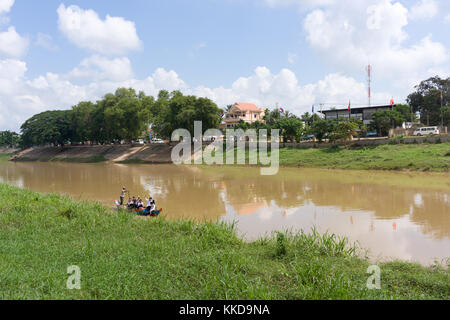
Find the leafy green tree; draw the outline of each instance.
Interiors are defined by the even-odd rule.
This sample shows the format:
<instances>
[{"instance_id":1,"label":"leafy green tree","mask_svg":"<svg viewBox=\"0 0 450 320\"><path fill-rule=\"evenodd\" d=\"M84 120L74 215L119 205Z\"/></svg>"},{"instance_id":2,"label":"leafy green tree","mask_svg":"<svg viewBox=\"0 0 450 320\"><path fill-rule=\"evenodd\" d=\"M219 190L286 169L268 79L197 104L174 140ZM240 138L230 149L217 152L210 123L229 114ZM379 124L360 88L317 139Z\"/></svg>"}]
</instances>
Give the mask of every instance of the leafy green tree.
<instances>
[{"instance_id":1,"label":"leafy green tree","mask_svg":"<svg viewBox=\"0 0 450 320\"><path fill-rule=\"evenodd\" d=\"M300 119L292 117L285 117L287 118L282 118L277 121L274 125L273 127L279 129L280 129L280 133L283 138L284 142L291 141L299 141L301 136L303 132L303 123Z\"/></svg>"},{"instance_id":2,"label":"leafy green tree","mask_svg":"<svg viewBox=\"0 0 450 320\"><path fill-rule=\"evenodd\" d=\"M92 135L91 131L92 127L92 116L95 109L95 105L91 102L80 102L77 106L72 107L72 111L71 115L72 117L70 121L72 134L72 142L77 142L84 143L90 140Z\"/></svg>"},{"instance_id":3,"label":"leafy green tree","mask_svg":"<svg viewBox=\"0 0 450 320\"><path fill-rule=\"evenodd\" d=\"M72 134L71 129L72 110L67 111L47 111L36 115L26 121L21 127L23 144L26 148L27 146L53 144L56 146L60 145L62 146L71 141Z\"/></svg>"},{"instance_id":4,"label":"leafy green tree","mask_svg":"<svg viewBox=\"0 0 450 320\"><path fill-rule=\"evenodd\" d=\"M21 141L20 135L15 132L7 131L0 131L0 147L8 147L12 148L13 147L17 147L20 143L20 139Z\"/></svg>"},{"instance_id":5,"label":"leafy green tree","mask_svg":"<svg viewBox=\"0 0 450 320\"><path fill-rule=\"evenodd\" d=\"M170 138L174 130L179 129L187 129L193 137L194 134L194 121L201 121L202 123L203 132L209 129L218 127L220 123L220 115L224 110L219 109L215 103L209 99L205 98L200 98L193 96L185 96L179 91L174 91L168 97L164 92L160 93L159 97L155 104L160 107L159 109L159 113L155 120L155 128L160 135L166 138Z\"/></svg>"},{"instance_id":6,"label":"leafy green tree","mask_svg":"<svg viewBox=\"0 0 450 320\"><path fill-rule=\"evenodd\" d=\"M367 127L362 120L357 119L353 118L349 120L349 121L353 123L357 126L357 133L362 134L360 135L365 135L367 132Z\"/></svg>"},{"instance_id":7,"label":"leafy green tree","mask_svg":"<svg viewBox=\"0 0 450 320\"><path fill-rule=\"evenodd\" d=\"M444 126L449 126L450 124L450 105L446 105L448 106L444 106L441 110L442 115L442 119Z\"/></svg>"},{"instance_id":8,"label":"leafy green tree","mask_svg":"<svg viewBox=\"0 0 450 320\"><path fill-rule=\"evenodd\" d=\"M275 109L271 111L268 109L267 108L264 116L263 119L266 123L269 126L273 126L276 122L282 118L282 114L279 109Z\"/></svg>"},{"instance_id":9,"label":"leafy green tree","mask_svg":"<svg viewBox=\"0 0 450 320\"><path fill-rule=\"evenodd\" d=\"M320 119L311 123L311 124L307 131L309 134L314 135L319 142L322 142L328 135L332 130L333 126L333 124L330 120L326 120Z\"/></svg>"},{"instance_id":10,"label":"leafy green tree","mask_svg":"<svg viewBox=\"0 0 450 320\"><path fill-rule=\"evenodd\" d=\"M139 137L150 120L150 111L152 99L148 98L141 92L137 95L134 89L118 88L114 94L106 94L102 100L98 101L92 113L91 119L90 140L97 141L102 143L115 141L126 140L130 141ZM148 109L144 108L144 103Z\"/></svg>"},{"instance_id":11,"label":"leafy green tree","mask_svg":"<svg viewBox=\"0 0 450 320\"><path fill-rule=\"evenodd\" d=\"M352 121L335 121L332 132L329 134L329 138L330 142L343 141L347 141L357 134L358 126L358 124Z\"/></svg>"},{"instance_id":12,"label":"leafy green tree","mask_svg":"<svg viewBox=\"0 0 450 320\"><path fill-rule=\"evenodd\" d=\"M376 128L379 135L388 135L390 129L397 127L402 125L406 120L403 114L399 113L398 111L390 110L380 110L373 113L373 126Z\"/></svg>"},{"instance_id":13,"label":"leafy green tree","mask_svg":"<svg viewBox=\"0 0 450 320\"><path fill-rule=\"evenodd\" d=\"M416 116L415 115L412 111L412 109L409 105L405 104L399 104L394 106L393 110L398 112L403 115L404 118L409 122L413 122L416 120Z\"/></svg>"},{"instance_id":14,"label":"leafy green tree","mask_svg":"<svg viewBox=\"0 0 450 320\"><path fill-rule=\"evenodd\" d=\"M450 98L450 78L442 79L440 77L436 76L423 81L419 85L415 87L416 91L410 94L407 99L408 104L411 106L414 112L419 111L421 116L421 122L430 125L440 125L442 120L441 101L441 91L443 97L442 106L446 106Z\"/></svg>"}]
</instances>

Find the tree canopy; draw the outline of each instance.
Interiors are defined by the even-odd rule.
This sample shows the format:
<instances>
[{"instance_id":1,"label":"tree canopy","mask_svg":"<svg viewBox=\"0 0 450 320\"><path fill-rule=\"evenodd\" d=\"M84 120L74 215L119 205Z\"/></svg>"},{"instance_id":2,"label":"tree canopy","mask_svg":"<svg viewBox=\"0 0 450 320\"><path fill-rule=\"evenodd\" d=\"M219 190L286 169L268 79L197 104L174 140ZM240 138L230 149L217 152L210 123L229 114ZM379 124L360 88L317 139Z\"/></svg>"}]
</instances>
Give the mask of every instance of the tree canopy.
<instances>
[{"instance_id":1,"label":"tree canopy","mask_svg":"<svg viewBox=\"0 0 450 320\"><path fill-rule=\"evenodd\" d=\"M388 135L390 129L397 127L402 125L406 120L405 116L401 113L395 110L381 110L373 113L373 122L372 126L375 127L380 135Z\"/></svg>"},{"instance_id":2,"label":"tree canopy","mask_svg":"<svg viewBox=\"0 0 450 320\"><path fill-rule=\"evenodd\" d=\"M19 134L15 132L7 131L0 131L0 147L10 147L8 148L17 147L20 143L20 139L21 139Z\"/></svg>"},{"instance_id":3,"label":"tree canopy","mask_svg":"<svg viewBox=\"0 0 450 320\"><path fill-rule=\"evenodd\" d=\"M220 115L222 111L210 99L191 96L185 96L179 91L170 92L163 90L159 92L157 100L152 96L148 96L143 92L136 93L135 89L118 88L114 94L108 93L100 100L95 103L91 102L80 102L70 110L60 111L47 111L36 115L27 120L21 127L24 147L49 144L62 145L69 143L80 143L93 142L104 143L122 141L129 141L146 136L150 125L160 137L169 138L174 130L181 128L188 129L193 135L194 121L202 121L204 131L211 128L217 128L220 123Z\"/></svg>"},{"instance_id":4,"label":"tree canopy","mask_svg":"<svg viewBox=\"0 0 450 320\"><path fill-rule=\"evenodd\" d=\"M430 125L440 125L444 120L444 114L447 109L441 107L447 107L450 100L450 78L442 79L440 77L436 76L423 81L419 85L415 87L415 92L411 93L407 98L407 102L412 108L414 112L420 112L422 124ZM444 125L448 125L449 118L442 124ZM441 98L441 92L442 94L442 101Z\"/></svg>"}]
</instances>

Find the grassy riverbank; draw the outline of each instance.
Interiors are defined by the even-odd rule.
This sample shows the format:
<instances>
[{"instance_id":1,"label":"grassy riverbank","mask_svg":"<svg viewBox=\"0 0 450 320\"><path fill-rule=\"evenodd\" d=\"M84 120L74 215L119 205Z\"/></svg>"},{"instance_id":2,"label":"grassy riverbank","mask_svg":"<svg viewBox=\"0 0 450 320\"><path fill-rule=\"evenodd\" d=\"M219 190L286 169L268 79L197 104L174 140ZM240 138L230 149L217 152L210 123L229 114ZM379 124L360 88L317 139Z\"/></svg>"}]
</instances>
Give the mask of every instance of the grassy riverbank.
<instances>
[{"instance_id":1,"label":"grassy riverbank","mask_svg":"<svg viewBox=\"0 0 450 320\"><path fill-rule=\"evenodd\" d=\"M109 161L101 155L95 155L97 156L84 157L84 158L80 157L72 158L42 158L36 159L24 157L22 157L17 161L24 162L33 162L37 161L42 162L57 162L78 163L97 163Z\"/></svg>"},{"instance_id":2,"label":"grassy riverbank","mask_svg":"<svg viewBox=\"0 0 450 320\"><path fill-rule=\"evenodd\" d=\"M450 299L450 272L439 267L425 268L411 263L397 262L379 264L381 271L381 290L370 290L366 288L368 262L355 256L353 248L332 236L306 235L268 239L247 243L236 237L230 227L209 223L200 224L188 221L166 221L163 217L146 219L135 217L126 212L114 212L96 203L78 202L55 194L45 195L0 184L0 299L393 299ZM81 270L81 290L66 290L67 266L78 265Z\"/></svg>"},{"instance_id":3,"label":"grassy riverbank","mask_svg":"<svg viewBox=\"0 0 450 320\"><path fill-rule=\"evenodd\" d=\"M336 146L321 148L279 148L279 163L281 167L315 168L330 169L373 170L406 171L423 171L446 172L450 171L450 142L433 144L429 143L417 144L391 144L375 146L359 146L355 147L351 146ZM249 163L249 151L246 149L246 163ZM226 161L226 152L224 152L224 164ZM233 149L236 155L237 149Z\"/></svg>"},{"instance_id":4,"label":"grassy riverbank","mask_svg":"<svg viewBox=\"0 0 450 320\"><path fill-rule=\"evenodd\" d=\"M385 145L370 147L347 148L343 147L332 147L321 149L280 149L280 165L288 167L305 167L341 169L370 170L405 170L428 171L450 171L450 142L438 144L407 144Z\"/></svg>"},{"instance_id":5,"label":"grassy riverbank","mask_svg":"<svg viewBox=\"0 0 450 320\"><path fill-rule=\"evenodd\" d=\"M427 171L448 172L450 168L450 142L443 143L393 144L364 147L345 147L341 146L321 148L309 148L305 149L285 148L280 148L280 165L286 167L368 170ZM125 146L115 147L102 147L67 148L62 153L51 148L35 153L25 153L15 160L20 161L55 161L89 163L112 161L122 155L129 153L130 149ZM124 157L117 163L128 164L147 164L170 163L171 148L166 146L160 151L161 145L151 146L152 150L134 154L131 158ZM247 164L248 162L248 149L247 151ZM118 153L113 154L108 152Z\"/></svg>"},{"instance_id":6,"label":"grassy riverbank","mask_svg":"<svg viewBox=\"0 0 450 320\"><path fill-rule=\"evenodd\" d=\"M0 153L0 162L4 162L9 160L12 155L13 154L5 153Z\"/></svg>"}]
</instances>

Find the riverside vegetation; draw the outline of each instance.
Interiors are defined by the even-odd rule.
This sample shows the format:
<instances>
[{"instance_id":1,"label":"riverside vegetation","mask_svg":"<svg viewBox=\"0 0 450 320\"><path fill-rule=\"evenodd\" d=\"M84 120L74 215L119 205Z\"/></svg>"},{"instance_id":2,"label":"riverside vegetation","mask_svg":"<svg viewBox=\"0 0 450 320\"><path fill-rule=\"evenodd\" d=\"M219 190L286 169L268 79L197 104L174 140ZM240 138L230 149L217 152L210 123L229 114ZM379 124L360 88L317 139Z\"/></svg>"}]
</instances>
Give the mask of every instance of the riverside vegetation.
<instances>
[{"instance_id":1,"label":"riverside vegetation","mask_svg":"<svg viewBox=\"0 0 450 320\"><path fill-rule=\"evenodd\" d=\"M360 257L358 248L333 235L320 235L316 232L295 234L283 233L248 243L237 237L231 226L208 222L200 223L184 220L168 221L161 217L152 219L138 218L125 211L113 211L97 203L75 201L68 197L53 194L45 195L0 184L0 299L450 299L450 270L438 265L428 268L415 264L397 261L377 264L381 269L381 290L370 290L365 286L369 276L366 272L371 263ZM77 265L81 271L81 290L66 289L67 267Z\"/></svg>"},{"instance_id":2,"label":"riverside vegetation","mask_svg":"<svg viewBox=\"0 0 450 320\"><path fill-rule=\"evenodd\" d=\"M342 146L337 146L322 148L309 148L305 149L287 148L280 148L279 153L280 166L287 167L319 168L338 169L371 170L385 170L432 171L448 172L450 168L450 142L443 143L401 144L394 144L362 147ZM86 163L101 162L108 161L103 155L98 155L85 158L48 158L31 159L24 157L17 159L19 161L57 161ZM142 159L121 160L121 163L145 164L147 162ZM0 154L0 161L6 161L10 155ZM248 150L246 150L246 163L248 163Z\"/></svg>"},{"instance_id":3,"label":"riverside vegetation","mask_svg":"<svg viewBox=\"0 0 450 320\"><path fill-rule=\"evenodd\" d=\"M417 144L394 144L374 146L356 147L335 146L323 148L307 148L303 149L291 148L283 148L279 149L279 164L283 167L291 167L314 168L365 170L390 170L425 171L448 172L450 169L450 142L433 144L429 143ZM246 163L249 163L249 152L247 148L246 153ZM226 163L226 152L224 152L224 163ZM233 152L237 153L236 147Z\"/></svg>"}]
</instances>

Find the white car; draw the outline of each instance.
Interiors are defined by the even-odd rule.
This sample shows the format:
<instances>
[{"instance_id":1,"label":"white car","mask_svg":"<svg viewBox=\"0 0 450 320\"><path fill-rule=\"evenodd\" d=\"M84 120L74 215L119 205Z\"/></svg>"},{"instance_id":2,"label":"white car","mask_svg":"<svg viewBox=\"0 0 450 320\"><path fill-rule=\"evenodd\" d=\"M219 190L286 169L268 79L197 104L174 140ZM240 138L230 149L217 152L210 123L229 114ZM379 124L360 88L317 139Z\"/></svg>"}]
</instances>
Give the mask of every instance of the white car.
<instances>
[{"instance_id":1,"label":"white car","mask_svg":"<svg viewBox=\"0 0 450 320\"><path fill-rule=\"evenodd\" d=\"M154 144L162 144L165 142L161 139L153 139L152 142Z\"/></svg>"},{"instance_id":2,"label":"white car","mask_svg":"<svg viewBox=\"0 0 450 320\"><path fill-rule=\"evenodd\" d=\"M421 127L423 128L418 128L418 129L414 131L413 135L416 136L436 135L437 135L441 134L438 128L439 127Z\"/></svg>"}]
</instances>

